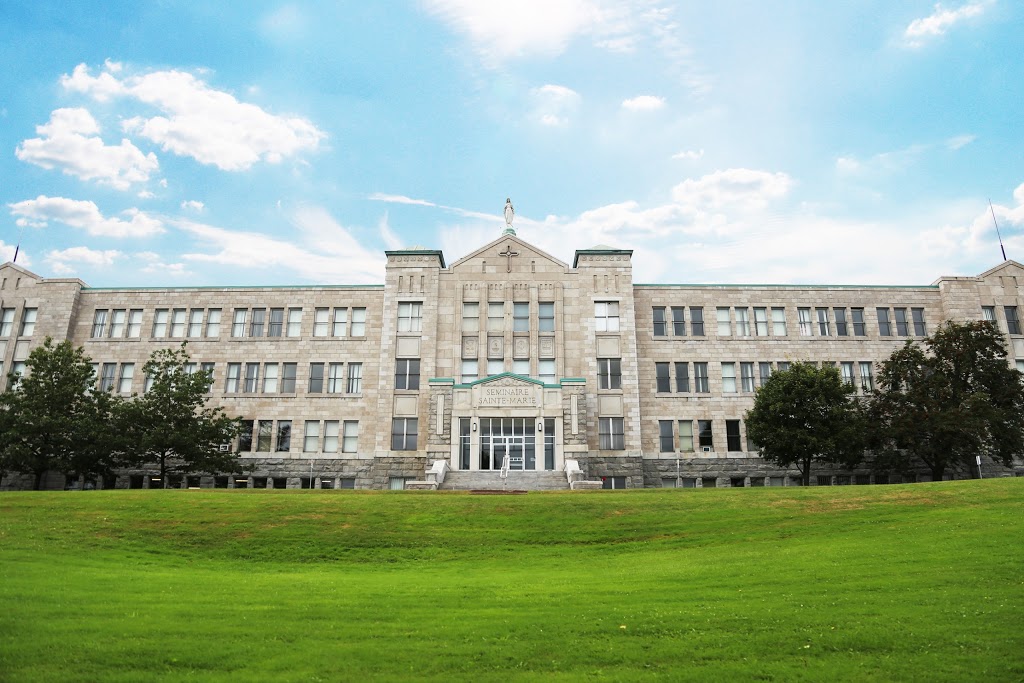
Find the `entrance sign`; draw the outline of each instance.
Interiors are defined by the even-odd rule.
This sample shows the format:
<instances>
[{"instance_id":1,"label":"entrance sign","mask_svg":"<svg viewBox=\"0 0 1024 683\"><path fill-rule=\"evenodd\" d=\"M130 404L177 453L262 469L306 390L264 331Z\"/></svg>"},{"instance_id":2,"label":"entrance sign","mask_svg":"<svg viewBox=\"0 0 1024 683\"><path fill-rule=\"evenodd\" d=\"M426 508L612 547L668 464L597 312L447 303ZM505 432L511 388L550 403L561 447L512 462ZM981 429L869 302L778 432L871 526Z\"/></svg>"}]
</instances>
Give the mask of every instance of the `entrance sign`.
<instances>
[{"instance_id":1,"label":"entrance sign","mask_svg":"<svg viewBox=\"0 0 1024 683\"><path fill-rule=\"evenodd\" d=\"M501 406L505 407L532 406L538 405L536 393L532 388L524 387L493 387L485 386L480 389L479 406Z\"/></svg>"}]
</instances>

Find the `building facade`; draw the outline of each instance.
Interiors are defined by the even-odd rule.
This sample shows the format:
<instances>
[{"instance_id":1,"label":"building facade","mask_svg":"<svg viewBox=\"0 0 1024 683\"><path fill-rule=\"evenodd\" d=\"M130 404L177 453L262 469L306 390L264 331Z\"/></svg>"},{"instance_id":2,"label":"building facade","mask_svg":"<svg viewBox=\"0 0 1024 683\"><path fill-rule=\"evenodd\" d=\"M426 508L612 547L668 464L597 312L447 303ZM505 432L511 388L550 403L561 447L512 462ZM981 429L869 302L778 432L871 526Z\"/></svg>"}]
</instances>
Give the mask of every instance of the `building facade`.
<instances>
[{"instance_id":1,"label":"building facade","mask_svg":"<svg viewBox=\"0 0 1024 683\"><path fill-rule=\"evenodd\" d=\"M448 265L441 251L421 249L388 251L384 285L204 288L200 287L92 288L77 279L45 279L11 263L0 266L0 358L3 374L22 371L30 350L48 336L82 346L95 363L98 386L129 396L146 390L142 368L152 351L185 342L196 368L213 370L212 403L243 419L243 434L234 445L252 471L244 476L200 475L159 482L151 471L126 472L106 486L229 486L344 488L401 488L422 479L435 461L447 462L453 482L460 474L485 483L505 467L529 487L528 473L562 473L567 461L578 462L585 477L611 487L792 485L798 473L763 462L745 436L744 413L753 405L754 391L772 372L798 360L832 364L861 392L873 387L877 364L908 339L921 339L946 320L992 319L1007 335L1012 364L1024 371L1024 337L1019 316L1024 299L1024 266L1010 260L976 277L944 277L924 286L675 285L634 283L630 251L606 247L578 250L571 266L545 253L507 230L497 239ZM814 480L820 484L879 483L888 479L875 473L821 470ZM984 473L1006 475L1014 472L988 464ZM63 476L54 475L47 484L63 488Z\"/></svg>"}]
</instances>

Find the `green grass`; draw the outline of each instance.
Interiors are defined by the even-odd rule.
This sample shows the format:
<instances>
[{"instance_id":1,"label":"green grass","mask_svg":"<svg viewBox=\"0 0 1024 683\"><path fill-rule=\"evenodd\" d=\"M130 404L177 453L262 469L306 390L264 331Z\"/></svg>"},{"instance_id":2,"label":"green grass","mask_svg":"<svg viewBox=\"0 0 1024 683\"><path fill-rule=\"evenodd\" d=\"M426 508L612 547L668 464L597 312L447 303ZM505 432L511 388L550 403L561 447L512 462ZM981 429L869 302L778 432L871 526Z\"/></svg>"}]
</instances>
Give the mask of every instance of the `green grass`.
<instances>
[{"instance_id":1,"label":"green grass","mask_svg":"<svg viewBox=\"0 0 1024 683\"><path fill-rule=\"evenodd\" d=\"M482 496L429 493L269 491L114 491L0 494L0 681L402 680L744 680L991 681L1024 680L1024 478L899 486L712 490L670 490Z\"/></svg>"}]
</instances>

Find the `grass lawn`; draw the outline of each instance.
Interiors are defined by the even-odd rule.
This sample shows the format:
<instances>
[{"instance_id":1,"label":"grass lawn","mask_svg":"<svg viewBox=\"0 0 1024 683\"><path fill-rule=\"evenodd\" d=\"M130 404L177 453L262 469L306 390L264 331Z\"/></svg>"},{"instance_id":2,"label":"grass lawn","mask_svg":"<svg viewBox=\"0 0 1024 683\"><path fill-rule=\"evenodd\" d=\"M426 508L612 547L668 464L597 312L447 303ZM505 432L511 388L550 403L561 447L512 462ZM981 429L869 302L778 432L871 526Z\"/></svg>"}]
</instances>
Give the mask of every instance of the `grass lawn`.
<instances>
[{"instance_id":1,"label":"grass lawn","mask_svg":"<svg viewBox=\"0 0 1024 683\"><path fill-rule=\"evenodd\" d=\"M472 496L460 493L325 491L109 491L0 494L0 681L422 680L716 680L1019 681L1024 679L1024 478L895 486L530 493L524 496Z\"/></svg>"}]
</instances>

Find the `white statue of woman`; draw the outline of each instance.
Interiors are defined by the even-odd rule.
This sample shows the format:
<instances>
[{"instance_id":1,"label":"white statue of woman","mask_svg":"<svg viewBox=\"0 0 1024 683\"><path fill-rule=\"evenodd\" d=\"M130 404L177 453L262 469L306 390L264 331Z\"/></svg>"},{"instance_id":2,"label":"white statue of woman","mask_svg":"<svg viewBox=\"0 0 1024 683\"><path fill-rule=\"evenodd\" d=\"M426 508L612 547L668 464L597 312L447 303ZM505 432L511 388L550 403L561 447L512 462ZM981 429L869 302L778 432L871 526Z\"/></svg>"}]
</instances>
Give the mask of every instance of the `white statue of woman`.
<instances>
[{"instance_id":1,"label":"white statue of woman","mask_svg":"<svg viewBox=\"0 0 1024 683\"><path fill-rule=\"evenodd\" d=\"M507 226L511 229L512 225L514 216L514 209L512 204L510 198L507 198L506 203L504 210L504 215Z\"/></svg>"}]
</instances>

